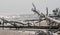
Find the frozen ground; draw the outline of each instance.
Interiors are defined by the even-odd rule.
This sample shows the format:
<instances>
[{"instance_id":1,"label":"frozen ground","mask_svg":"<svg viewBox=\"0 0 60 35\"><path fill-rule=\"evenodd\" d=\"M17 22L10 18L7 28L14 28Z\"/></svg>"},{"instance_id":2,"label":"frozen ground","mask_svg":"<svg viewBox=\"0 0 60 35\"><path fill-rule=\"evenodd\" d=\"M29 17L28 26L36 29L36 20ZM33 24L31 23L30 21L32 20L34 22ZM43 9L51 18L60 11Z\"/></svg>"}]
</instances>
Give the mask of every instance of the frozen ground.
<instances>
[{"instance_id":1,"label":"frozen ground","mask_svg":"<svg viewBox=\"0 0 60 35\"><path fill-rule=\"evenodd\" d=\"M0 30L0 35L34 35L34 32L32 31L23 31L11 30Z\"/></svg>"}]
</instances>

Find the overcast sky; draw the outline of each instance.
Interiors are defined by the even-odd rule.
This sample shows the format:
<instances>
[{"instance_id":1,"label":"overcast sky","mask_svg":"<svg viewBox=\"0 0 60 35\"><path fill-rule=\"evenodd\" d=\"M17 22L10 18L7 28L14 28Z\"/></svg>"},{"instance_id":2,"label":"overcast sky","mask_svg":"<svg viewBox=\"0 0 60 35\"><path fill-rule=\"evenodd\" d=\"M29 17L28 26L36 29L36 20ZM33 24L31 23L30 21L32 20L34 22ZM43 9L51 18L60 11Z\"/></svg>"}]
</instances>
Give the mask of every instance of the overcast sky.
<instances>
[{"instance_id":1,"label":"overcast sky","mask_svg":"<svg viewBox=\"0 0 60 35\"><path fill-rule=\"evenodd\" d=\"M16 14L14 15L19 14L33 14L33 12L31 10L32 6L33 8L32 3L34 3L37 8L37 10L41 11L39 12L44 12L45 14L46 10L46 7L48 7L49 11L50 14L52 10L58 7L59 9L60 7L60 0L0 0L0 15L5 15Z\"/></svg>"}]
</instances>

